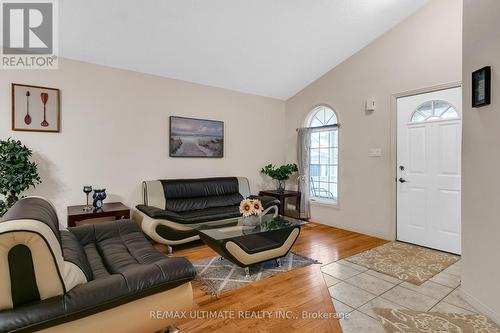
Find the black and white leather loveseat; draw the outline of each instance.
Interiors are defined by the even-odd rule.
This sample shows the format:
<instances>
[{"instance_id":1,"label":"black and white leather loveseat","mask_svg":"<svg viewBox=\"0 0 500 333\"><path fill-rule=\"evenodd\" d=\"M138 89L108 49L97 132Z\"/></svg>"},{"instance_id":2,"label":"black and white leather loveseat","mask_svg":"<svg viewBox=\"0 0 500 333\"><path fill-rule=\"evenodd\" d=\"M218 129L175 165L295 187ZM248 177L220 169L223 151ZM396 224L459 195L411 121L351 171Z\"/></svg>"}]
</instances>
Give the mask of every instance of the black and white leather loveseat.
<instances>
[{"instance_id":1,"label":"black and white leather loveseat","mask_svg":"<svg viewBox=\"0 0 500 333\"><path fill-rule=\"evenodd\" d=\"M279 206L279 200L272 197L262 197L252 196L248 179L244 177L218 177L216 178L178 179L143 181L143 204L136 206L137 210L134 214L134 220L140 222L143 231L155 241L169 246L181 244L199 239L198 229L235 224L240 216L239 205L242 200L249 197L260 199L265 209L271 206Z\"/></svg>"},{"instance_id":2,"label":"black and white leather loveseat","mask_svg":"<svg viewBox=\"0 0 500 333\"><path fill-rule=\"evenodd\" d=\"M192 290L190 282L196 273L192 264L184 258L167 258L153 248L144 236L136 222L125 220L80 226L66 230L59 230L57 215L52 205L42 198L30 197L19 201L0 219L0 332L153 332L163 329L172 324L168 318L159 319L150 317L153 311L171 311L189 308L192 304Z\"/></svg>"}]
</instances>

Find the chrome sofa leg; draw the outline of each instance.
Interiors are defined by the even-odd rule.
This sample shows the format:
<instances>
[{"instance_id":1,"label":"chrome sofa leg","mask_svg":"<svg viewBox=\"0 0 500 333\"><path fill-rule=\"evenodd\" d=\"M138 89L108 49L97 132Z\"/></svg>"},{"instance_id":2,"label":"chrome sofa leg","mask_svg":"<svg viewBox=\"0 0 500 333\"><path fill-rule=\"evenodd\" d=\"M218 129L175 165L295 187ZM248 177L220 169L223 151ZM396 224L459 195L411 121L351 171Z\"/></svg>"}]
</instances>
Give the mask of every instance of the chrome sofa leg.
<instances>
[{"instance_id":1,"label":"chrome sofa leg","mask_svg":"<svg viewBox=\"0 0 500 333\"><path fill-rule=\"evenodd\" d=\"M167 246L167 255L168 257L172 257L173 255L173 250L172 246L168 245Z\"/></svg>"},{"instance_id":2,"label":"chrome sofa leg","mask_svg":"<svg viewBox=\"0 0 500 333\"><path fill-rule=\"evenodd\" d=\"M276 258L278 259L275 259L276 265L276 267L281 267L281 262L280 258Z\"/></svg>"},{"instance_id":3,"label":"chrome sofa leg","mask_svg":"<svg viewBox=\"0 0 500 333\"><path fill-rule=\"evenodd\" d=\"M250 271L248 266L244 268L245 270L245 276L246 278L250 278Z\"/></svg>"}]
</instances>

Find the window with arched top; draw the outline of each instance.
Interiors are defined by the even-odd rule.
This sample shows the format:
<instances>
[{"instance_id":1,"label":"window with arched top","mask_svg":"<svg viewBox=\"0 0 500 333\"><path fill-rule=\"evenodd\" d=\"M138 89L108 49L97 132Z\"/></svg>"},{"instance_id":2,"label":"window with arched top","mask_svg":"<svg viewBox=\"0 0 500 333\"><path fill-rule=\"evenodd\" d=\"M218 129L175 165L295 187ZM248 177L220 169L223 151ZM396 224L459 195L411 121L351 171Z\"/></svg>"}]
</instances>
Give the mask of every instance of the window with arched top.
<instances>
[{"instance_id":1,"label":"window with arched top","mask_svg":"<svg viewBox=\"0 0 500 333\"><path fill-rule=\"evenodd\" d=\"M431 100L433 101L428 101L418 106L412 115L410 123L418 123L432 121L445 120L458 119L459 115L457 111L453 105L445 101L439 100Z\"/></svg>"},{"instance_id":2,"label":"window with arched top","mask_svg":"<svg viewBox=\"0 0 500 333\"><path fill-rule=\"evenodd\" d=\"M311 132L311 139L309 155L309 164L311 197L336 202L338 195L337 189L338 185L338 128L335 126L338 122L337 115L333 109L327 106L318 106L311 111L307 121L306 126L313 128Z\"/></svg>"}]
</instances>

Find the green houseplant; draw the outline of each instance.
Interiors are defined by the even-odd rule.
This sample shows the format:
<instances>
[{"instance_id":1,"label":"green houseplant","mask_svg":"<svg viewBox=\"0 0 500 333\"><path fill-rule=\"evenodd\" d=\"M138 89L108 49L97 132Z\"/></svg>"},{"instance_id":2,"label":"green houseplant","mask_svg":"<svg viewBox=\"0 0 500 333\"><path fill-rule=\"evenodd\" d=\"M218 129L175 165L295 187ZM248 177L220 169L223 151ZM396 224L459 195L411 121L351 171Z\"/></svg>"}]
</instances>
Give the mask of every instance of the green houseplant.
<instances>
[{"instance_id":1,"label":"green houseplant","mask_svg":"<svg viewBox=\"0 0 500 333\"><path fill-rule=\"evenodd\" d=\"M283 192L285 189L285 181L288 180L291 174L298 171L298 166L294 163L288 164L277 167L271 164L267 165L261 169L261 173L265 174L273 179L278 181L278 191Z\"/></svg>"},{"instance_id":2,"label":"green houseplant","mask_svg":"<svg viewBox=\"0 0 500 333\"><path fill-rule=\"evenodd\" d=\"M8 209L20 198L21 193L31 187L34 187L41 182L36 163L30 161L33 152L19 141L13 140L10 138L6 140L0 140L0 216L3 216Z\"/></svg>"}]
</instances>

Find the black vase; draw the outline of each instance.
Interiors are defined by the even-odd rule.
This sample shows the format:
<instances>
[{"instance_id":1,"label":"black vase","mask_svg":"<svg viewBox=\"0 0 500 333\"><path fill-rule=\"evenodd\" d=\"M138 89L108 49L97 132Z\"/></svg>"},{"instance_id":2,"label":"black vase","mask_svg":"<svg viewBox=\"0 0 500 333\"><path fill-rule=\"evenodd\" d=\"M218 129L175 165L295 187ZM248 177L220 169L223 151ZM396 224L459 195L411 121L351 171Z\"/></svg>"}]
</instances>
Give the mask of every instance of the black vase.
<instances>
[{"instance_id":1,"label":"black vase","mask_svg":"<svg viewBox=\"0 0 500 333\"><path fill-rule=\"evenodd\" d=\"M93 205L95 209L101 209L103 205L103 201L107 196L105 191L107 190L105 189L96 189L94 190L93 199Z\"/></svg>"}]
</instances>

